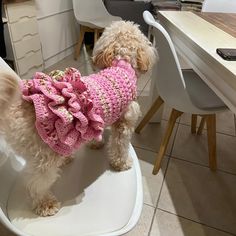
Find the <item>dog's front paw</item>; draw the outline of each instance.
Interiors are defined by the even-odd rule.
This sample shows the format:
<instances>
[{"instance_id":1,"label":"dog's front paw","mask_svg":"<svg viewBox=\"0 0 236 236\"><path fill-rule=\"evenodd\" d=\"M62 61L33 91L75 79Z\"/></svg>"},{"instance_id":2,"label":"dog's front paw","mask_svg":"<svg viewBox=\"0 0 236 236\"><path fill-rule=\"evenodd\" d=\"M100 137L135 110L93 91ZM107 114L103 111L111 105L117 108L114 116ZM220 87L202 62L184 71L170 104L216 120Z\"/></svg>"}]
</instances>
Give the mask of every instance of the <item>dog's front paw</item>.
<instances>
[{"instance_id":1,"label":"dog's front paw","mask_svg":"<svg viewBox=\"0 0 236 236\"><path fill-rule=\"evenodd\" d=\"M50 195L41 200L36 203L34 209L36 214L40 216L46 217L47 216L52 216L56 214L59 210L61 205L54 196Z\"/></svg>"},{"instance_id":2,"label":"dog's front paw","mask_svg":"<svg viewBox=\"0 0 236 236\"><path fill-rule=\"evenodd\" d=\"M117 159L111 159L110 161L110 165L114 170L119 171L124 171L130 169L132 166L132 160L133 159L129 158L125 160L120 158L115 158Z\"/></svg>"}]
</instances>

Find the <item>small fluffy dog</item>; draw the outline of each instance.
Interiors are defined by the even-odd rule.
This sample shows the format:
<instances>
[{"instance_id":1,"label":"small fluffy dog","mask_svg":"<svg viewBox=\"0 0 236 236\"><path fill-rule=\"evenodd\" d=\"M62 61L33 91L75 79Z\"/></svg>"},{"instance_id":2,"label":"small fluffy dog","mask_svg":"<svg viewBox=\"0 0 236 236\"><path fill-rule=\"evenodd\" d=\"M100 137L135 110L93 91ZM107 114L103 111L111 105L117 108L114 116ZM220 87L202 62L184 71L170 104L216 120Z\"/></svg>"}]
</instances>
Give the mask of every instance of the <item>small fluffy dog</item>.
<instances>
[{"instance_id":1,"label":"small fluffy dog","mask_svg":"<svg viewBox=\"0 0 236 236\"><path fill-rule=\"evenodd\" d=\"M32 80L22 82L15 74L7 72L0 72L0 99L1 117L0 128L8 142L16 154L24 157L28 161L25 169L26 177L26 185L33 203L33 207L36 213L41 216L48 216L53 215L60 209L60 204L50 190L51 187L58 177L60 168L72 153L83 143L93 140L100 140L104 127L111 124L112 130L109 145L109 155L110 165L116 170L120 171L130 169L132 162L128 155L128 147L134 127L140 113L139 106L136 101L136 81L139 74L147 72L154 63L156 56L155 49L134 23L121 21L112 23L110 27L107 27L96 44L93 53L93 61L95 65L102 69L99 73L82 77L77 69L70 68L63 72L59 71L53 72L49 75L42 73L36 73Z\"/></svg>"}]
</instances>

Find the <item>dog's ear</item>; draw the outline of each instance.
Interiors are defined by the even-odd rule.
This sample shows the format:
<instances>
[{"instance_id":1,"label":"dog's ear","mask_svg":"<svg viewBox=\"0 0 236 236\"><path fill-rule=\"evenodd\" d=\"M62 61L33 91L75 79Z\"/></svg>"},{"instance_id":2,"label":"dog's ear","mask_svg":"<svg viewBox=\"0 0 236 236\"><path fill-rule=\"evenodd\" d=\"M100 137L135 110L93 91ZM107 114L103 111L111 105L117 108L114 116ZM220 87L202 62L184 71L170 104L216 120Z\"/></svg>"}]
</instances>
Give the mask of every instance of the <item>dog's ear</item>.
<instances>
[{"instance_id":1,"label":"dog's ear","mask_svg":"<svg viewBox=\"0 0 236 236\"><path fill-rule=\"evenodd\" d=\"M150 67L150 63L149 56L145 51L146 50L141 49L137 49L137 64L138 70L142 73L144 73L148 71Z\"/></svg>"},{"instance_id":2,"label":"dog's ear","mask_svg":"<svg viewBox=\"0 0 236 236\"><path fill-rule=\"evenodd\" d=\"M101 51L99 52L98 52L92 57L93 63L94 65L100 68L104 67L103 64L104 64L103 61L103 52Z\"/></svg>"},{"instance_id":3,"label":"dog's ear","mask_svg":"<svg viewBox=\"0 0 236 236\"><path fill-rule=\"evenodd\" d=\"M95 53L95 55L93 57L93 63L100 68L104 68L109 67L112 65L112 61L113 61L115 57L114 54L114 49L113 44L111 44L105 48L102 49L104 50L101 50Z\"/></svg>"}]
</instances>

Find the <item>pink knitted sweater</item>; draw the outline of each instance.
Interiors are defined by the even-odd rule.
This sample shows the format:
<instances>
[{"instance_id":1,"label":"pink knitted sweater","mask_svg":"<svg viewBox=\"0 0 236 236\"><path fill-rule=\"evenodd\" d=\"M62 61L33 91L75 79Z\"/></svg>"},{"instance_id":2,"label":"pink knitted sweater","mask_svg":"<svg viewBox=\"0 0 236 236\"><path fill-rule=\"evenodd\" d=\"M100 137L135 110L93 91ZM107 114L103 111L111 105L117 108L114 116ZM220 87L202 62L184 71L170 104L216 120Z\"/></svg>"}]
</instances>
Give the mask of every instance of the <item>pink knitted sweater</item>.
<instances>
[{"instance_id":1,"label":"pink knitted sweater","mask_svg":"<svg viewBox=\"0 0 236 236\"><path fill-rule=\"evenodd\" d=\"M82 77L79 71L73 68L68 68L64 71L54 71L47 75L43 73L37 72L32 80L24 81L21 82L21 87L23 99L33 103L36 115L36 128L43 141L49 145L54 151L64 156L69 156L83 143L95 139L100 140L105 125L109 125L118 120L129 103L136 98L136 75L134 70L130 64L123 60L115 60L112 66L103 70L96 74Z\"/></svg>"}]
</instances>

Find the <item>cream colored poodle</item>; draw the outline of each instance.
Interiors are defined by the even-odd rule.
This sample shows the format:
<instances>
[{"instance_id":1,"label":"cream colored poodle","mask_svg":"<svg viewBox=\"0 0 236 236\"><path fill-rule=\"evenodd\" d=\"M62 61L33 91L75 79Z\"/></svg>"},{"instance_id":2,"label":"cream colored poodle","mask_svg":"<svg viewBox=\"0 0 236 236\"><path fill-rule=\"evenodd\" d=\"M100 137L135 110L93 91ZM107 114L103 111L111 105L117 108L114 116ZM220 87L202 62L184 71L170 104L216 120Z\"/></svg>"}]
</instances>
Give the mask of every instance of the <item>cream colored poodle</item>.
<instances>
[{"instance_id":1,"label":"cream colored poodle","mask_svg":"<svg viewBox=\"0 0 236 236\"><path fill-rule=\"evenodd\" d=\"M112 129L108 147L110 164L114 169L120 171L129 169L132 164L128 151L129 144L134 127L140 113L139 105L136 101L136 80L139 74L147 72L154 63L156 56L155 49L134 23L121 21L112 23L110 27L107 27L96 44L93 53L93 63L101 69L99 73L82 77L77 69L69 68L64 72L60 71L52 72L49 76L39 72L30 81L21 81L14 73L0 71L0 100L1 116L0 129L5 138L16 154L24 157L27 161L25 172L26 185L33 204L33 208L38 215L43 216L54 215L60 208L60 204L50 190L54 182L58 179L61 168L71 154L83 143L91 141L92 139L101 140L102 132L107 125L111 125Z\"/></svg>"}]
</instances>

